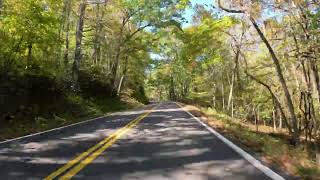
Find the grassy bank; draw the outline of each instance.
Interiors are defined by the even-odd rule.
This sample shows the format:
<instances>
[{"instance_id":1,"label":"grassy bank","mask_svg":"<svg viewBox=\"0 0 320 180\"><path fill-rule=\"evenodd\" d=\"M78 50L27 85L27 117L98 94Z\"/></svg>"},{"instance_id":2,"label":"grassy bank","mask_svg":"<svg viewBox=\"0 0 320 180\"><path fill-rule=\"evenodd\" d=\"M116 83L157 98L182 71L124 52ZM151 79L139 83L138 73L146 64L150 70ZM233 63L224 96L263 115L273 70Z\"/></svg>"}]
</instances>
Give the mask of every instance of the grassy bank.
<instances>
[{"instance_id":1,"label":"grassy bank","mask_svg":"<svg viewBox=\"0 0 320 180\"><path fill-rule=\"evenodd\" d=\"M56 104L54 109L49 114L48 112L44 113L33 114L35 110L35 107L21 107L20 111L27 115L23 120L20 116L18 120L15 115L11 115L7 120L0 128L0 139L1 141L29 134L43 131L83 121L88 119L97 117L105 115L112 112L121 111L137 107L143 106L143 104L139 102L127 95L123 95L121 98L99 97L86 97L76 94L69 94L66 98L64 102L60 104Z\"/></svg>"},{"instance_id":2,"label":"grassy bank","mask_svg":"<svg viewBox=\"0 0 320 180\"><path fill-rule=\"evenodd\" d=\"M16 68L6 72L0 72L0 141L17 137L50 129L70 124L84 120L104 115L110 112L120 111L144 105L139 102L147 102L143 92L127 87L123 91L121 96L119 97L112 94L112 87L108 78L99 71L94 71L91 69L83 69L79 72L78 83L78 88L72 88L74 83L70 74L66 71L55 69L54 70L45 68L25 70L26 69Z\"/></svg>"},{"instance_id":3,"label":"grassy bank","mask_svg":"<svg viewBox=\"0 0 320 180\"><path fill-rule=\"evenodd\" d=\"M310 179L315 180L320 179L320 168L314 163L314 157L310 157L310 155L308 147L302 145L299 147L294 147L290 145L288 135L283 131L274 132L270 131L268 127L261 127L262 132L256 132L254 126L249 124L245 124L239 119L234 119L222 113L220 113L210 108L197 107L193 106L186 106L187 109L211 126L235 143L249 152L253 153L258 156L271 167L280 168L282 171L287 173L300 179Z\"/></svg>"}]
</instances>

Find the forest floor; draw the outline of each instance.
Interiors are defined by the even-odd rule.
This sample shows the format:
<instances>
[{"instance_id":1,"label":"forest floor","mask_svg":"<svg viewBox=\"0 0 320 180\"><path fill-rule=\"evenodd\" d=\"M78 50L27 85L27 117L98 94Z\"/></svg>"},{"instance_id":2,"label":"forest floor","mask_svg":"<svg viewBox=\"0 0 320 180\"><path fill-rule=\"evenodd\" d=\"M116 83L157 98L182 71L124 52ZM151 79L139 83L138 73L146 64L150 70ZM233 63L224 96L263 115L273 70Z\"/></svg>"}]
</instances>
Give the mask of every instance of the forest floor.
<instances>
[{"instance_id":1,"label":"forest floor","mask_svg":"<svg viewBox=\"0 0 320 180\"><path fill-rule=\"evenodd\" d=\"M69 94L64 102L57 105L55 105L55 109L50 114L43 114L33 117L26 115L24 119L15 119L14 115L10 116L6 123L3 123L0 128L0 141L4 141L10 139L55 128L68 125L90 119L102 116L109 114L113 112L122 111L143 106L143 104L126 94L123 95L119 98L101 97L103 98L91 97L85 97L78 94ZM29 110L29 107L22 107L24 112L24 113ZM32 111L31 107L30 111Z\"/></svg>"},{"instance_id":2,"label":"forest floor","mask_svg":"<svg viewBox=\"0 0 320 180\"><path fill-rule=\"evenodd\" d=\"M199 107L188 105L184 107L197 117L201 117L202 120L215 129L232 141L247 151L254 154L271 168L279 169L284 172L299 179L310 179L315 180L320 179L320 167L315 164L314 157L310 157L310 149L304 145L297 147L293 147L289 142L289 137L285 130L282 130L274 132L272 127L264 126L259 126L259 132L256 132L256 129L254 125L249 123L245 123L238 119L233 119L229 116L218 112L210 108Z\"/></svg>"}]
</instances>

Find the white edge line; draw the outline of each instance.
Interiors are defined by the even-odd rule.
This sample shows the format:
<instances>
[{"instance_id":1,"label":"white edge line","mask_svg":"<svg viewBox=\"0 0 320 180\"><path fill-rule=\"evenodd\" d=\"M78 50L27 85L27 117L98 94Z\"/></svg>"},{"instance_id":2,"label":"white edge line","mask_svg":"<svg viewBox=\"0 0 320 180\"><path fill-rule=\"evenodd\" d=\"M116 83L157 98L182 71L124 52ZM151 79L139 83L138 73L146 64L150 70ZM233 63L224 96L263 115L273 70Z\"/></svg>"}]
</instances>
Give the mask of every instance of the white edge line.
<instances>
[{"instance_id":1,"label":"white edge line","mask_svg":"<svg viewBox=\"0 0 320 180\"><path fill-rule=\"evenodd\" d=\"M283 177L273 171L268 167L264 165L258 160L253 157L253 156L246 152L236 145L229 140L213 129L206 124L198 118L196 117L188 111L183 108L180 104L176 103L182 110L186 112L196 120L208 130L212 133L227 145L239 154L245 159L249 162L255 167L274 180L285 180Z\"/></svg>"}]
</instances>

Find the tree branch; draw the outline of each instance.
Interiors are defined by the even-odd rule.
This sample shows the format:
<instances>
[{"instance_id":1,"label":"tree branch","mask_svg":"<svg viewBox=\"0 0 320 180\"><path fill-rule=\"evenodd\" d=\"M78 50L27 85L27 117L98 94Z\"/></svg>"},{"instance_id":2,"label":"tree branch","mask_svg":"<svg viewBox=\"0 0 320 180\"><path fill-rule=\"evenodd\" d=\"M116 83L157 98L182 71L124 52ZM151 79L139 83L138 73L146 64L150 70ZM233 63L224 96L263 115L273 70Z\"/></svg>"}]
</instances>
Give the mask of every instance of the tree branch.
<instances>
[{"instance_id":1,"label":"tree branch","mask_svg":"<svg viewBox=\"0 0 320 180\"><path fill-rule=\"evenodd\" d=\"M218 0L218 4L219 8L220 8L225 11L231 13L244 13L246 12L242 10L228 9L222 6L221 1L222 0Z\"/></svg>"},{"instance_id":2,"label":"tree branch","mask_svg":"<svg viewBox=\"0 0 320 180\"><path fill-rule=\"evenodd\" d=\"M148 24L144 26L139 27L138 29L131 34L126 38L126 41L130 40L133 36L147 27L151 26L150 22L149 24Z\"/></svg>"}]
</instances>

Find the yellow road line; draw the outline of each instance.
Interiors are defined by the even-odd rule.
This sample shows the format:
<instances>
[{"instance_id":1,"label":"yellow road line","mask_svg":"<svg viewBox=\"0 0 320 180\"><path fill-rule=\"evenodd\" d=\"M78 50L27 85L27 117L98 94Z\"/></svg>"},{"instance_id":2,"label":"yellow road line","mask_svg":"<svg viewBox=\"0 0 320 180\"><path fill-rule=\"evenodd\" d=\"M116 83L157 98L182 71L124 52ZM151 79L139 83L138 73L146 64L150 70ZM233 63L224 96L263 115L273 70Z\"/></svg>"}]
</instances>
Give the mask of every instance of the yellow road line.
<instances>
[{"instance_id":1,"label":"yellow road line","mask_svg":"<svg viewBox=\"0 0 320 180\"><path fill-rule=\"evenodd\" d=\"M86 158L81 162L78 164L63 176L60 178L58 178L62 180L66 180L70 179L93 161L108 148L112 146L118 139L124 135L132 128L140 122L153 111L148 112L150 113L145 114L141 117L134 123L127 127L122 131L115 136L114 138L104 145L99 149Z\"/></svg>"},{"instance_id":2,"label":"yellow road line","mask_svg":"<svg viewBox=\"0 0 320 180\"><path fill-rule=\"evenodd\" d=\"M67 170L72 167L80 161L95 151L103 145L109 141L115 138L117 135L118 134L125 130L129 127L136 122L140 120L140 121L153 111L156 107L154 107L146 113L140 116L129 123L120 129L110 135L103 140L78 156L63 166L46 177L45 180L51 180L55 178L63 173ZM143 117L142 119L140 118Z\"/></svg>"}]
</instances>

